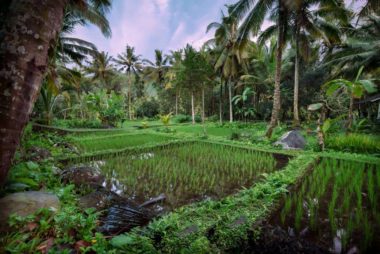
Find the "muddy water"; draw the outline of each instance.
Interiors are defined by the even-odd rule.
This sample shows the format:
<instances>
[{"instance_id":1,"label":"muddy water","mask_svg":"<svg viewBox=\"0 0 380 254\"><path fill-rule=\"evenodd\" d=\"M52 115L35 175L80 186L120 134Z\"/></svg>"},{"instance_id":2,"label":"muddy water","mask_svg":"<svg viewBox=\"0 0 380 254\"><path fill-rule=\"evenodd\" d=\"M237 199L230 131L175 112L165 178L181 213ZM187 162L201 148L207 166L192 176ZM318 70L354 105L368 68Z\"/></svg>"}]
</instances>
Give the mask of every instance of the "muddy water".
<instances>
[{"instance_id":1,"label":"muddy water","mask_svg":"<svg viewBox=\"0 0 380 254\"><path fill-rule=\"evenodd\" d=\"M308 246L313 245L316 249L334 253L380 253L380 165L367 165L362 163L346 162L329 159L324 159L302 183L297 190L292 192L283 198L281 209L273 214L268 224L272 227L280 227L282 232L286 232L286 237L300 242Z\"/></svg>"},{"instance_id":2,"label":"muddy water","mask_svg":"<svg viewBox=\"0 0 380 254\"><path fill-rule=\"evenodd\" d=\"M141 203L161 194L166 194L165 202L156 206L156 210L163 212L170 211L178 207L195 202L210 199L218 199L237 192L243 188L251 187L254 182L262 178L262 173L269 173L282 168L286 165L289 159L287 156L262 153L244 149L212 144L187 144L187 145L151 150L142 154L128 155L109 159L98 164L98 166L106 177L105 187L137 203Z\"/></svg>"}]
</instances>

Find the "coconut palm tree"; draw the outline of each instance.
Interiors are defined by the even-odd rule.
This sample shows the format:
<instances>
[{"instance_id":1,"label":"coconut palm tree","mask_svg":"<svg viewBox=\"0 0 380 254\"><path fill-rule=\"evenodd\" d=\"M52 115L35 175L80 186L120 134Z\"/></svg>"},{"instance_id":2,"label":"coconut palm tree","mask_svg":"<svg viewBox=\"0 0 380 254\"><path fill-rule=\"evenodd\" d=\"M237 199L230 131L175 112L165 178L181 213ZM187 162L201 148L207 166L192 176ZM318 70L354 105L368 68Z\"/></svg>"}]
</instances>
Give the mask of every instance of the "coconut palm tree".
<instances>
[{"instance_id":1,"label":"coconut palm tree","mask_svg":"<svg viewBox=\"0 0 380 254\"><path fill-rule=\"evenodd\" d=\"M380 17L376 16L368 16L362 26L352 32L340 47L335 48L334 52L328 55L325 60L325 65L333 67L333 76L337 76L343 74L346 76L352 77L362 65L364 66L367 72L376 71L380 64Z\"/></svg>"},{"instance_id":2,"label":"coconut palm tree","mask_svg":"<svg viewBox=\"0 0 380 254\"><path fill-rule=\"evenodd\" d=\"M240 70L243 64L243 54L245 49L248 42L248 38L244 38L244 40L238 40L238 21L236 17L231 15L226 17L222 12L222 23L214 22L209 24L206 31L208 33L211 29L215 29L214 39L210 40L206 44L215 44L215 51L218 54L214 68L216 72L220 73L224 79L225 83L228 85L229 103L229 114L230 122L233 122L233 112L232 91L233 85L236 81Z\"/></svg>"},{"instance_id":3,"label":"coconut palm tree","mask_svg":"<svg viewBox=\"0 0 380 254\"><path fill-rule=\"evenodd\" d=\"M182 50L172 51L171 50L170 55L167 56L168 61L171 66L168 69L165 75L166 84L165 85L165 89L175 88L175 115L178 115L178 106L180 94L181 87L181 83L177 81L176 74L180 67L182 63L183 59L183 50L181 49Z\"/></svg>"},{"instance_id":4,"label":"coconut palm tree","mask_svg":"<svg viewBox=\"0 0 380 254\"><path fill-rule=\"evenodd\" d=\"M348 14L343 1L328 0L328 1L301 0L297 1L289 1L285 3L289 11L289 28L285 36L287 41L293 41L295 54L294 61L294 76L293 125L297 128L300 124L298 100L299 102L299 93L300 65L300 60L308 61L309 53L315 40L321 40L327 48L331 48L332 46L340 43L340 37L341 33L339 28L333 24L338 22L342 25L348 25ZM260 44L262 44L275 35L277 25L272 25L260 34L259 39Z\"/></svg>"},{"instance_id":5,"label":"coconut palm tree","mask_svg":"<svg viewBox=\"0 0 380 254\"><path fill-rule=\"evenodd\" d=\"M345 79L336 79L328 82L323 86L326 91L327 96L333 96L335 93L344 91L348 92L350 98L348 118L347 125L347 129L350 130L352 126L353 119L353 115L354 99L357 98L361 98L365 92L369 93L373 93L377 91L376 85L370 80L361 80L360 78L364 68L363 65L359 70L354 81L350 81Z\"/></svg>"},{"instance_id":6,"label":"coconut palm tree","mask_svg":"<svg viewBox=\"0 0 380 254\"><path fill-rule=\"evenodd\" d=\"M93 57L93 61L89 62L89 66L85 67L86 72L92 75L92 80L95 81L100 81L102 86L106 88L107 90L111 90L110 89L109 83L111 78L114 74L114 67L112 63L113 59L113 58L103 51L103 52L98 53Z\"/></svg>"},{"instance_id":7,"label":"coconut palm tree","mask_svg":"<svg viewBox=\"0 0 380 254\"><path fill-rule=\"evenodd\" d=\"M52 55L62 28L62 24L65 16L65 11L69 10L84 14L83 20L90 20L91 16L86 13L90 6L98 7L103 13L107 12L111 4L110 0L67 0L47 1L30 0L26 1L2 1L0 5L0 29L2 32L2 44L8 47L1 47L0 54L0 99L2 106L0 113L0 125L1 135L8 138L0 138L0 184L4 183L23 130L29 119L29 117L41 87L42 81L48 65L48 60ZM33 33L25 33L25 29Z\"/></svg>"},{"instance_id":8,"label":"coconut palm tree","mask_svg":"<svg viewBox=\"0 0 380 254\"><path fill-rule=\"evenodd\" d=\"M121 71L125 71L125 72L128 77L128 105L129 119L132 120L132 74L136 76L137 76L141 73L143 65L141 58L141 55L136 55L135 52L135 48L128 45L127 44L126 49L123 53L118 55L116 59L114 59L114 61L119 67Z\"/></svg>"},{"instance_id":9,"label":"coconut palm tree","mask_svg":"<svg viewBox=\"0 0 380 254\"><path fill-rule=\"evenodd\" d=\"M242 23L239 29L239 34L238 43L240 43L251 35L256 36L258 33L267 15L275 16L276 18L277 41L276 64L276 68L274 88L273 104L272 115L266 134L267 137L271 137L274 128L278 122L281 103L280 102L281 97L280 94L281 70L282 52L285 45L285 36L288 26L288 19L289 13L284 0L240 0L231 6L230 5L231 14L237 17Z\"/></svg>"},{"instance_id":10,"label":"coconut palm tree","mask_svg":"<svg viewBox=\"0 0 380 254\"><path fill-rule=\"evenodd\" d=\"M149 60L145 59L144 62L149 65L144 67L144 75L147 80L154 82L159 88L163 88L165 79L165 76L169 68L169 66L167 66L169 59L167 56L164 56L162 51L157 49L155 51L155 61L154 63Z\"/></svg>"}]
</instances>

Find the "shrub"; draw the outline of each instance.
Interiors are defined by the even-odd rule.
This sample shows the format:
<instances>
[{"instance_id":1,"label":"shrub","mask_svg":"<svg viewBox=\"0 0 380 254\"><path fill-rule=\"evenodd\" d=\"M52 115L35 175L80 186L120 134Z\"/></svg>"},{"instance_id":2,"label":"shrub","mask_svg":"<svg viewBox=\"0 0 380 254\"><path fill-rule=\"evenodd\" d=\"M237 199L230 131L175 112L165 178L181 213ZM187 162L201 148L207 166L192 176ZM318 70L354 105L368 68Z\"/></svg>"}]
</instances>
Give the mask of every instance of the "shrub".
<instances>
[{"instance_id":1,"label":"shrub","mask_svg":"<svg viewBox=\"0 0 380 254\"><path fill-rule=\"evenodd\" d=\"M213 115L208 117L208 121L213 122L218 122L220 120L219 115Z\"/></svg>"},{"instance_id":2,"label":"shrub","mask_svg":"<svg viewBox=\"0 0 380 254\"><path fill-rule=\"evenodd\" d=\"M101 90L94 93L89 93L86 97L86 103L89 110L91 112L98 116L98 117L102 122L103 124L108 125L115 126L122 121L125 116L124 105L124 100L123 96L115 94L114 92L107 94L105 90Z\"/></svg>"},{"instance_id":3,"label":"shrub","mask_svg":"<svg viewBox=\"0 0 380 254\"><path fill-rule=\"evenodd\" d=\"M84 119L72 119L68 120L63 120L55 121L54 124L58 126L70 128L102 128L103 126L100 120L96 119L92 120Z\"/></svg>"},{"instance_id":4,"label":"shrub","mask_svg":"<svg viewBox=\"0 0 380 254\"><path fill-rule=\"evenodd\" d=\"M189 115L180 114L176 115L174 118L173 116L173 121L176 123L185 123L190 122L192 121L192 117Z\"/></svg>"},{"instance_id":5,"label":"shrub","mask_svg":"<svg viewBox=\"0 0 380 254\"><path fill-rule=\"evenodd\" d=\"M150 99L152 100L147 100L140 102L142 103L137 103L136 108L136 113L137 117L141 117L141 118L145 117L152 118L159 114L159 103L154 99Z\"/></svg>"},{"instance_id":6,"label":"shrub","mask_svg":"<svg viewBox=\"0 0 380 254\"><path fill-rule=\"evenodd\" d=\"M240 133L236 132L232 132L229 139L232 140L240 140Z\"/></svg>"},{"instance_id":7,"label":"shrub","mask_svg":"<svg viewBox=\"0 0 380 254\"><path fill-rule=\"evenodd\" d=\"M195 122L197 123L201 123L202 122L202 118L201 115L195 115Z\"/></svg>"},{"instance_id":8,"label":"shrub","mask_svg":"<svg viewBox=\"0 0 380 254\"><path fill-rule=\"evenodd\" d=\"M341 135L333 136L331 135L327 137L325 142L326 144L326 148L342 151L359 153L363 153L380 154L380 142L379 138L370 135L353 133L348 135Z\"/></svg>"}]
</instances>

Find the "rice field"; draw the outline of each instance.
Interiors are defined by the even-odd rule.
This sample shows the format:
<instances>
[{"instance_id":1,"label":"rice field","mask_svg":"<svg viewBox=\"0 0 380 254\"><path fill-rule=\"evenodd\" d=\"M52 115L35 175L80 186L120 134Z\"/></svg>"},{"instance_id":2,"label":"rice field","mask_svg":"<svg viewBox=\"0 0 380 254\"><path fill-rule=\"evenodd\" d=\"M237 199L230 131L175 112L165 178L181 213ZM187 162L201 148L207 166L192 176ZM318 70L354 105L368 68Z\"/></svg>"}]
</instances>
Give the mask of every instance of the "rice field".
<instances>
[{"instance_id":1,"label":"rice field","mask_svg":"<svg viewBox=\"0 0 380 254\"><path fill-rule=\"evenodd\" d=\"M279 223L285 230L293 229L298 236L305 237L321 246L325 247L337 253L340 247L342 253L346 253L350 250L358 248L360 253L371 253L372 250L380 249L380 166L356 162L341 161L334 159L323 159L321 162L300 186L299 190L287 196L284 200L284 204L278 215L273 216L275 223Z\"/></svg>"},{"instance_id":2,"label":"rice field","mask_svg":"<svg viewBox=\"0 0 380 254\"><path fill-rule=\"evenodd\" d=\"M127 147L138 146L148 144L153 144L168 141L173 139L173 138L165 136L146 133L142 134L121 134L90 136L82 138L75 138L74 141L80 150L81 151L86 153L105 150L113 150L122 149Z\"/></svg>"},{"instance_id":3,"label":"rice field","mask_svg":"<svg viewBox=\"0 0 380 254\"><path fill-rule=\"evenodd\" d=\"M245 187L250 187L264 173L269 173L277 170L277 161L272 155L251 150L208 143L195 142L184 145L174 145L152 149L143 153L133 154L111 158L98 164L107 180L105 186L125 196L140 202L164 193L167 198L164 204L168 210L196 201L212 198L221 198Z\"/></svg>"}]
</instances>

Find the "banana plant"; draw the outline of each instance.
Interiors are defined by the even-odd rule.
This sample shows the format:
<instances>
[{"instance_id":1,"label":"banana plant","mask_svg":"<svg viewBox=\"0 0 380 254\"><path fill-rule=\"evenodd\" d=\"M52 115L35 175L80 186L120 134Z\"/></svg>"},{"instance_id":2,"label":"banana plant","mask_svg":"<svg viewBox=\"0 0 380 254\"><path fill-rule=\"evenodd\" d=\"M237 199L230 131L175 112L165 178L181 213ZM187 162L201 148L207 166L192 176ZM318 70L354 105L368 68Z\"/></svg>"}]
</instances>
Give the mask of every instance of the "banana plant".
<instances>
[{"instance_id":1,"label":"banana plant","mask_svg":"<svg viewBox=\"0 0 380 254\"><path fill-rule=\"evenodd\" d=\"M168 114L164 115L160 115L160 119L163 124L166 128L169 126L171 118L172 118L173 113L171 112Z\"/></svg>"},{"instance_id":2,"label":"banana plant","mask_svg":"<svg viewBox=\"0 0 380 254\"><path fill-rule=\"evenodd\" d=\"M346 92L349 94L350 98L349 112L348 114L347 129L351 131L353 120L353 116L354 100L362 97L366 93L373 93L377 91L377 87L372 80L365 79L360 79L361 75L363 71L364 67L362 66L359 70L354 81L350 81L345 79L338 79L332 80L324 84L323 88L326 92L326 96L333 96L337 94L337 93Z\"/></svg>"},{"instance_id":3,"label":"banana plant","mask_svg":"<svg viewBox=\"0 0 380 254\"><path fill-rule=\"evenodd\" d=\"M255 92L250 87L246 87L241 95L237 95L232 98L232 103L233 101L234 105L238 107L236 111L236 113L242 116L246 119L249 117L251 117L255 116L256 112L254 108L252 107L248 107L246 104L246 103L249 99L251 95L255 94ZM243 106L239 107L239 105L240 104Z\"/></svg>"}]
</instances>

